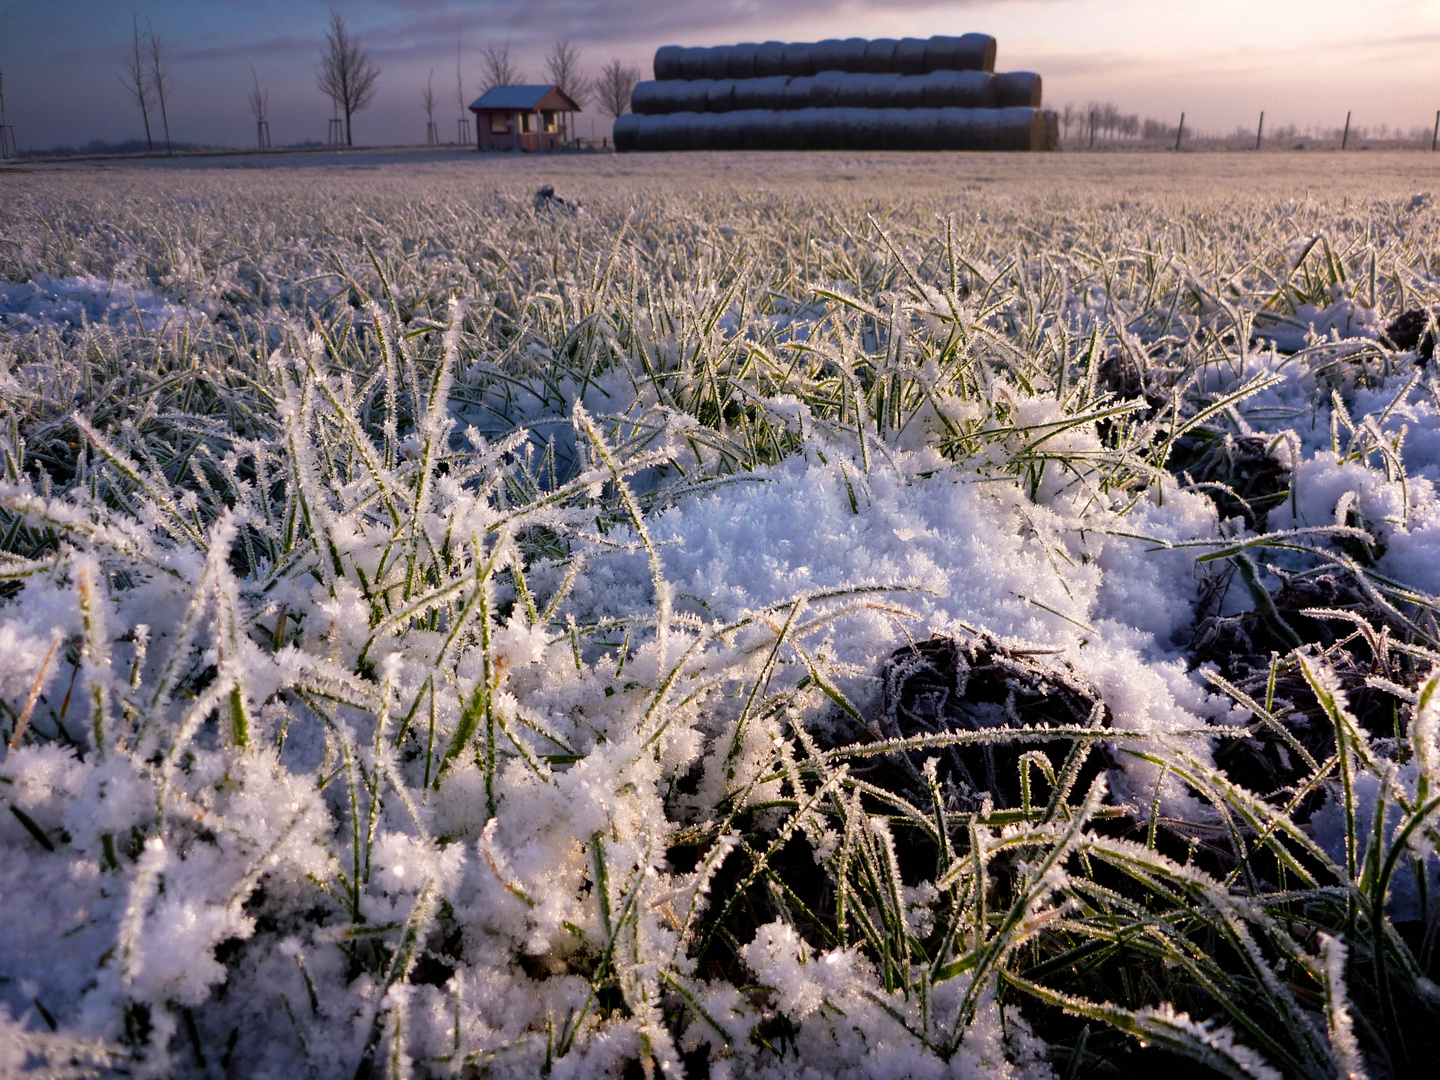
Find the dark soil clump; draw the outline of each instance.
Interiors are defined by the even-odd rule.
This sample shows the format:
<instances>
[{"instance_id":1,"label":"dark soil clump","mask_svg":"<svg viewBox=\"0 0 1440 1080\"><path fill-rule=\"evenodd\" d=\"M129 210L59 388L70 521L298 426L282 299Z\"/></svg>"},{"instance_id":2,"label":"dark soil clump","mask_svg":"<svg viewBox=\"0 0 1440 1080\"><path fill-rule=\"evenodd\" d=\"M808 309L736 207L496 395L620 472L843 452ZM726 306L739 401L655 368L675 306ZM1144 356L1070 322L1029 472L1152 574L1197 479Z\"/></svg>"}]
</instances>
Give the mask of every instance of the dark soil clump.
<instances>
[{"instance_id":1,"label":"dark soil clump","mask_svg":"<svg viewBox=\"0 0 1440 1080\"><path fill-rule=\"evenodd\" d=\"M1381 340L1397 351L1415 351L1420 363L1425 364L1433 357L1435 341L1432 327L1436 317L1436 313L1415 307L1404 312L1388 325Z\"/></svg>"},{"instance_id":2,"label":"dark soil clump","mask_svg":"<svg viewBox=\"0 0 1440 1080\"><path fill-rule=\"evenodd\" d=\"M1088 683L1067 663L1050 661L1041 654L1010 648L983 632L965 640L937 637L899 649L888 659L884 672L885 704L878 722L883 736L897 739L956 731L998 731L1009 728L1064 727L1108 727L1110 713ZM1057 774L1062 772L1073 741L1058 739L1040 741L1000 740L914 751L904 758L918 783L918 763L928 756L939 757L938 779L952 811L977 811L988 797L997 809L1021 807L1020 756L1029 748L1043 749ZM1085 790L1095 775L1114 764L1104 747L1095 751L1069 781L1071 789ZM1034 775L1031 801L1048 801L1052 794L1045 779Z\"/></svg>"}]
</instances>

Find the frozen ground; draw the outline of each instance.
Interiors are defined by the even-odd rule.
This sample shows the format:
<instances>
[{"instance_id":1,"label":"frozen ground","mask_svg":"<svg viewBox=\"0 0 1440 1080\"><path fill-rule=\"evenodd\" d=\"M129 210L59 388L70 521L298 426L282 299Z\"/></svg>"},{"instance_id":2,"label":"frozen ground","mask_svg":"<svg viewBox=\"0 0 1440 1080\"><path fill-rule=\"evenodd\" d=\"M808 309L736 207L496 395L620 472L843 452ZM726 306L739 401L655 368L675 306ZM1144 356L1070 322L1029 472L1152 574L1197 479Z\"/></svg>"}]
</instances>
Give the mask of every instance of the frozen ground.
<instances>
[{"instance_id":1,"label":"frozen ground","mask_svg":"<svg viewBox=\"0 0 1440 1080\"><path fill-rule=\"evenodd\" d=\"M1432 679L1440 573L1440 397L1416 350L1381 336L1400 311L1435 306L1436 189L1423 155L765 155L448 157L381 153L14 168L0 173L0 795L10 806L0 823L0 1072L76 1065L147 1075L609 1075L1033 1077L1164 1066L1162 1050L1233 1076L1399 1074L1407 1039L1428 1053L1440 760ZM980 644L951 679L948 724L915 728L904 652L935 637ZM1224 747L1235 737L1280 777L1264 789ZM1087 1063L1068 1013L1103 1029ZM541 182L585 208L535 209ZM1033 754L982 748L999 727Z\"/></svg>"}]
</instances>

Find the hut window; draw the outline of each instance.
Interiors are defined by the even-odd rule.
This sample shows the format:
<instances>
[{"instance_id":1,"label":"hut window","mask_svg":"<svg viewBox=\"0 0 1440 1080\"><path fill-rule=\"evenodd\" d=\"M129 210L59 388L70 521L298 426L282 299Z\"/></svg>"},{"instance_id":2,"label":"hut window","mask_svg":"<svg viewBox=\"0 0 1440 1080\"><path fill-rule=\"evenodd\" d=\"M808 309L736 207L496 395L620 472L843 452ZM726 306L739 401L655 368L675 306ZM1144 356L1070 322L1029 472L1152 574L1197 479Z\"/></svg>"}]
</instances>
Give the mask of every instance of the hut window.
<instances>
[{"instance_id":1,"label":"hut window","mask_svg":"<svg viewBox=\"0 0 1440 1080\"><path fill-rule=\"evenodd\" d=\"M522 125L521 130L526 133L532 132L532 116L530 113L526 113L521 116Z\"/></svg>"},{"instance_id":2,"label":"hut window","mask_svg":"<svg viewBox=\"0 0 1440 1080\"><path fill-rule=\"evenodd\" d=\"M547 110L542 113L544 131L548 133L555 133L557 130L557 116L556 112Z\"/></svg>"},{"instance_id":3,"label":"hut window","mask_svg":"<svg viewBox=\"0 0 1440 1080\"><path fill-rule=\"evenodd\" d=\"M490 131L493 133L505 133L509 130L508 125L508 119L506 115L502 113L490 113Z\"/></svg>"}]
</instances>

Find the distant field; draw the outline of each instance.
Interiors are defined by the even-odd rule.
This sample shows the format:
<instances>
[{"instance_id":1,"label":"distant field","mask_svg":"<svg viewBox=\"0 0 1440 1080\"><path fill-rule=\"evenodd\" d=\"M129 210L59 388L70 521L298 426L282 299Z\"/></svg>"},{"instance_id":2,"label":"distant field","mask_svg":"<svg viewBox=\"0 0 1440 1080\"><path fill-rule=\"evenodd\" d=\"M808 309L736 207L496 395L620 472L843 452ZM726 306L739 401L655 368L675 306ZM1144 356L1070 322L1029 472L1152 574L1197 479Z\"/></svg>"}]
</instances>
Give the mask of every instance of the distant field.
<instances>
[{"instance_id":1,"label":"distant field","mask_svg":"<svg viewBox=\"0 0 1440 1080\"><path fill-rule=\"evenodd\" d=\"M977 1076L1404 1076L1436 1056L1440 918L1440 388L1430 362L1440 290L1438 158L1412 153L471 155L451 150L10 166L0 171L0 742L0 1073L209 1076Z\"/></svg>"}]
</instances>

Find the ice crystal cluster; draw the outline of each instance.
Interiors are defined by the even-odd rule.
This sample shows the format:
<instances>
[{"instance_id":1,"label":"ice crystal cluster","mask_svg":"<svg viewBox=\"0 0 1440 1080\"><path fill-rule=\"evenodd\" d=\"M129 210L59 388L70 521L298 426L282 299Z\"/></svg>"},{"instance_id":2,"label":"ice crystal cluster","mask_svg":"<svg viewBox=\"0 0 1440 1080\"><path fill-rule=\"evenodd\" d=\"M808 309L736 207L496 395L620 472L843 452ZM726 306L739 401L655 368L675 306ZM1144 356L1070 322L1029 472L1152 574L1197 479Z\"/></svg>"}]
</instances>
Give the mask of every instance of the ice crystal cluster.
<instances>
[{"instance_id":1,"label":"ice crystal cluster","mask_svg":"<svg viewBox=\"0 0 1440 1080\"><path fill-rule=\"evenodd\" d=\"M1435 210L1409 196L1275 202L1254 194L1200 209L1076 187L1032 196L848 196L836 181L771 192L628 180L586 191L583 217L536 207L522 176L492 190L461 170L304 178L258 174L7 177L0 212L0 862L0 1072L6 1075L279 1076L1043 1077L1181 1054L1231 1077L1405 1075L1433 1028L1440 709L1430 668L1440 646L1440 406L1433 368L1384 333L1401 309L1433 307ZM972 724L909 730L895 720L904 652L936 639L976 643L1010 663L1007 689ZM953 761L1005 761L1004 790L964 782ZM1089 714L1038 714L1068 686Z\"/></svg>"}]
</instances>

